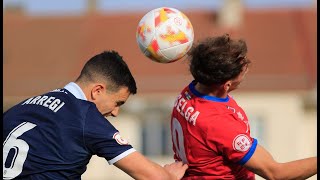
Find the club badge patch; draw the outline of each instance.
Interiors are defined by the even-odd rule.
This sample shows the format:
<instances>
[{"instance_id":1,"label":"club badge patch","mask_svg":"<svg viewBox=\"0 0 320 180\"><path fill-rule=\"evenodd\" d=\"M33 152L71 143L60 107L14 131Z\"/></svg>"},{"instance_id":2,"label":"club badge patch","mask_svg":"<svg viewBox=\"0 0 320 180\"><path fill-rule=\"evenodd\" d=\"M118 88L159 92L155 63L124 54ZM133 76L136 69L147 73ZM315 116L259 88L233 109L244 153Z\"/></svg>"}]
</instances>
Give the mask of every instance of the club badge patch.
<instances>
[{"instance_id":1,"label":"club badge patch","mask_svg":"<svg viewBox=\"0 0 320 180\"><path fill-rule=\"evenodd\" d=\"M116 140L118 144L123 145L128 145L129 143L127 140L122 138L119 132L117 132L113 135L113 139L115 139Z\"/></svg>"},{"instance_id":2,"label":"club badge patch","mask_svg":"<svg viewBox=\"0 0 320 180\"><path fill-rule=\"evenodd\" d=\"M233 148L234 150L244 152L248 150L251 146L251 142L249 138L247 138L249 137L243 134L240 134L234 138L233 143Z\"/></svg>"}]
</instances>

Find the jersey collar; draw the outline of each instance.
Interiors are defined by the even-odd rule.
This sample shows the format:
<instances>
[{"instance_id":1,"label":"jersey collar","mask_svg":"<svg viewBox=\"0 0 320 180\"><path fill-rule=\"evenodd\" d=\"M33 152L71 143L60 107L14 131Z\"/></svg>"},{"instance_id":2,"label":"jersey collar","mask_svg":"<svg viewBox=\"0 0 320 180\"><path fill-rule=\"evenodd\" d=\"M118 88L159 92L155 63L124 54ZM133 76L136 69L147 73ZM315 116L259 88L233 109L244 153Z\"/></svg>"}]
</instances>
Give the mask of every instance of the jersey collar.
<instances>
[{"instance_id":1,"label":"jersey collar","mask_svg":"<svg viewBox=\"0 0 320 180\"><path fill-rule=\"evenodd\" d=\"M207 100L218 102L228 102L229 100L229 96L228 96L225 98L220 98L215 96L211 96L203 94L202 94L195 89L196 80L195 82L195 80L193 81L189 84L189 88L192 93L196 96Z\"/></svg>"},{"instance_id":2,"label":"jersey collar","mask_svg":"<svg viewBox=\"0 0 320 180\"><path fill-rule=\"evenodd\" d=\"M71 82L64 87L66 89L74 95L77 99L86 100L87 100L87 99L81 88L75 83L73 82Z\"/></svg>"}]
</instances>

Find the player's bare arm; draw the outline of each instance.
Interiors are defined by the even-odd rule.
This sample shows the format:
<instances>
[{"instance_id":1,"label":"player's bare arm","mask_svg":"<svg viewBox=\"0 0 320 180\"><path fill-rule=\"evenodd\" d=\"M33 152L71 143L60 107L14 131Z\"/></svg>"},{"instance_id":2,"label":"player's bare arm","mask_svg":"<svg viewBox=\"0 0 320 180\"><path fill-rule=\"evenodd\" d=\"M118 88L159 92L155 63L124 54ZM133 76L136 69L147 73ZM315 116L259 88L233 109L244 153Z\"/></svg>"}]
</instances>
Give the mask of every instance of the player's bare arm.
<instances>
[{"instance_id":1,"label":"player's bare arm","mask_svg":"<svg viewBox=\"0 0 320 180\"><path fill-rule=\"evenodd\" d=\"M316 174L317 172L317 157L313 157L284 163L280 163L274 160L271 154L266 150L262 146L258 145L255 152L250 159L244 166L248 169L262 177L267 179L274 180L283 179L288 180L292 179L297 180L304 180Z\"/></svg>"},{"instance_id":2,"label":"player's bare arm","mask_svg":"<svg viewBox=\"0 0 320 180\"><path fill-rule=\"evenodd\" d=\"M128 174L135 179L144 180L151 180L149 179L156 180L174 180L181 179L183 176L188 166L185 164L184 166L181 162L177 163L173 163L165 166L164 168L159 165L155 163L154 163L146 158L141 154L139 152L135 152L118 161L114 164L114 165Z\"/></svg>"},{"instance_id":3,"label":"player's bare arm","mask_svg":"<svg viewBox=\"0 0 320 180\"><path fill-rule=\"evenodd\" d=\"M180 160L179 162L172 162L174 163L164 165L164 167L169 173L173 174L179 179L180 179L184 176L186 169L187 171L188 166L187 164L183 164Z\"/></svg>"}]
</instances>

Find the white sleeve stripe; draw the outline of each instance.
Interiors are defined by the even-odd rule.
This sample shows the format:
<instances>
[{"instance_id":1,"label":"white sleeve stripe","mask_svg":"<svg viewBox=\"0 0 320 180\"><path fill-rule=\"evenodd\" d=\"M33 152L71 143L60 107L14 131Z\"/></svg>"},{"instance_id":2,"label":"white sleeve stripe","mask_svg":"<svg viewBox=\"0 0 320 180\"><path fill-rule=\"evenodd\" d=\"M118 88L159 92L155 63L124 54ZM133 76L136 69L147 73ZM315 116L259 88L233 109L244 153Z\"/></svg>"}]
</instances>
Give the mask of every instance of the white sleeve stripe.
<instances>
[{"instance_id":1,"label":"white sleeve stripe","mask_svg":"<svg viewBox=\"0 0 320 180\"><path fill-rule=\"evenodd\" d=\"M109 165L111 165L123 158L136 151L134 148L132 148L124 152L119 155L108 161Z\"/></svg>"}]
</instances>

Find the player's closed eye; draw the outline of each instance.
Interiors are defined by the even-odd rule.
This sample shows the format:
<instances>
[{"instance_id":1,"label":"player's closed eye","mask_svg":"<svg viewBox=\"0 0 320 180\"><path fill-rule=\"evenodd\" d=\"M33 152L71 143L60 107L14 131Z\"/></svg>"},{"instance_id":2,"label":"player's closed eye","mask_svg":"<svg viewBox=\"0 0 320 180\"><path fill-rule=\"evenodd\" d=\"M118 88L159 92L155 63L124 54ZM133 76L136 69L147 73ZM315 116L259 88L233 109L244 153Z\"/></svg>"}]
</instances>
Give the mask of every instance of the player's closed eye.
<instances>
[{"instance_id":1,"label":"player's closed eye","mask_svg":"<svg viewBox=\"0 0 320 180\"><path fill-rule=\"evenodd\" d=\"M125 103L126 102L121 101L120 102L116 102L116 106L119 107Z\"/></svg>"}]
</instances>

